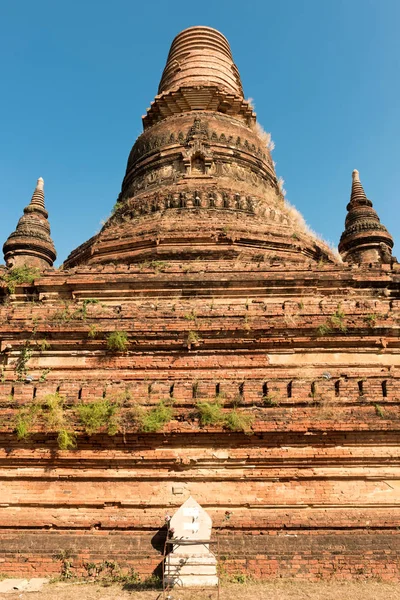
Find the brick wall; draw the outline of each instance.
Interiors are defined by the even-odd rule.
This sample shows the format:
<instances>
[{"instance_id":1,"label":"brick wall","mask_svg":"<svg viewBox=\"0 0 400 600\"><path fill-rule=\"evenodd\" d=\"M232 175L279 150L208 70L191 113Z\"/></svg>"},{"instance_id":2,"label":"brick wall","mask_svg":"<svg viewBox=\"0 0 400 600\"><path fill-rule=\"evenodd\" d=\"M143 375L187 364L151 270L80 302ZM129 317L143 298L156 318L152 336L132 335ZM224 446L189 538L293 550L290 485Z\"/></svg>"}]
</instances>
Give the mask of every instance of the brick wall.
<instances>
[{"instance_id":1,"label":"brick wall","mask_svg":"<svg viewBox=\"0 0 400 600\"><path fill-rule=\"evenodd\" d=\"M238 262L233 271L231 262L176 262L46 272L32 288L17 287L14 295L4 294L0 312L0 355L2 364L0 394L0 573L58 573L61 563L54 555L71 550L75 570L82 571L84 563L113 559L149 575L161 562L163 516L179 507L190 494L211 514L221 567L229 572L250 572L260 578L279 576L347 578L373 576L397 580L399 559L398 545L400 472L399 467L399 285L396 271L323 266L317 270L272 267L264 261ZM160 433L142 433L133 422L113 437L104 430L87 436L75 413L77 404L103 398L123 398L121 413L127 414L138 404L148 410L164 398L173 405L174 417ZM55 432L39 419L27 439L16 439L15 422L20 411L56 392L65 397L65 410L77 435L77 449L59 451ZM217 395L225 413L235 409L253 417L250 432L233 432L222 426L202 427L193 409L198 401L214 400ZM106 347L106 335L115 330L128 333L127 351L112 354ZM197 343L187 344L190 331L198 333ZM21 370L25 348L30 352Z\"/></svg>"}]
</instances>

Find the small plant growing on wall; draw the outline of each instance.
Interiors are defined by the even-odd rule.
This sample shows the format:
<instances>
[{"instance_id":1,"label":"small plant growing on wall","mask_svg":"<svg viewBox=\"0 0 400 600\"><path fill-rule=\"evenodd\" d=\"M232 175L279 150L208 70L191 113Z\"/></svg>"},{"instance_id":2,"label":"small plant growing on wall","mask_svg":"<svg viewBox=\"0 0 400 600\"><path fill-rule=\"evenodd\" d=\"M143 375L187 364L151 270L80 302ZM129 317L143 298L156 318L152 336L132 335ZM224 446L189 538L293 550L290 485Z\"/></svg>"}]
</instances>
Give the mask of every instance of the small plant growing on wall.
<instances>
[{"instance_id":1,"label":"small plant growing on wall","mask_svg":"<svg viewBox=\"0 0 400 600\"><path fill-rule=\"evenodd\" d=\"M190 313L186 313L184 316L185 319L189 321L196 321L197 316L195 311L193 309Z\"/></svg>"},{"instance_id":2,"label":"small plant growing on wall","mask_svg":"<svg viewBox=\"0 0 400 600\"><path fill-rule=\"evenodd\" d=\"M66 429L61 429L58 433L57 440L58 446L60 450L67 450L71 449L76 448L76 434Z\"/></svg>"},{"instance_id":3,"label":"small plant growing on wall","mask_svg":"<svg viewBox=\"0 0 400 600\"><path fill-rule=\"evenodd\" d=\"M199 402L196 404L195 415L199 420L201 426L216 425L223 423L224 418L221 405L218 401L213 402Z\"/></svg>"},{"instance_id":4,"label":"small plant growing on wall","mask_svg":"<svg viewBox=\"0 0 400 600\"><path fill-rule=\"evenodd\" d=\"M38 277L40 273L39 269L33 268L26 265L20 267L16 267L8 271L8 272L1 276L1 279L5 282L7 289L10 294L14 293L17 285L24 284L33 285L34 281Z\"/></svg>"},{"instance_id":5,"label":"small plant growing on wall","mask_svg":"<svg viewBox=\"0 0 400 600\"><path fill-rule=\"evenodd\" d=\"M372 328L375 327L377 319L378 318L376 314L370 314L366 316L365 315L364 319L368 325L368 326Z\"/></svg>"},{"instance_id":6,"label":"small plant growing on wall","mask_svg":"<svg viewBox=\"0 0 400 600\"><path fill-rule=\"evenodd\" d=\"M262 402L263 402L265 406L271 406L269 407L276 406L279 404L278 398L276 394L268 393L270 394L263 395L262 398Z\"/></svg>"},{"instance_id":7,"label":"small plant growing on wall","mask_svg":"<svg viewBox=\"0 0 400 600\"><path fill-rule=\"evenodd\" d=\"M39 383L43 383L46 382L47 378L47 375L51 372L51 368L47 368L43 370L39 378Z\"/></svg>"},{"instance_id":8,"label":"small plant growing on wall","mask_svg":"<svg viewBox=\"0 0 400 600\"><path fill-rule=\"evenodd\" d=\"M72 551L67 549L68 550L61 550L56 554L54 555L54 559L61 561L61 573L60 575L62 580L67 580L72 578L73 576L72 570L73 566L72 560Z\"/></svg>"},{"instance_id":9,"label":"small plant growing on wall","mask_svg":"<svg viewBox=\"0 0 400 600\"><path fill-rule=\"evenodd\" d=\"M70 430L64 409L65 397L56 392L57 393L46 395L43 402L42 414L46 427L50 431L55 431L57 434L57 441L59 449L66 450L76 447L76 436L74 432Z\"/></svg>"},{"instance_id":10,"label":"small plant growing on wall","mask_svg":"<svg viewBox=\"0 0 400 600\"><path fill-rule=\"evenodd\" d=\"M154 260L149 263L149 268L154 269L156 273L160 272L165 270L165 269L168 265L168 263L164 261L158 261Z\"/></svg>"},{"instance_id":11,"label":"small plant growing on wall","mask_svg":"<svg viewBox=\"0 0 400 600\"><path fill-rule=\"evenodd\" d=\"M98 335L98 331L96 325L92 324L89 327L88 334L88 338L91 339L95 339Z\"/></svg>"},{"instance_id":12,"label":"small plant growing on wall","mask_svg":"<svg viewBox=\"0 0 400 600\"><path fill-rule=\"evenodd\" d=\"M347 331L347 327L344 320L345 318L345 314L340 304L339 304L336 311L330 318L333 327L338 328L341 332L345 332Z\"/></svg>"},{"instance_id":13,"label":"small plant growing on wall","mask_svg":"<svg viewBox=\"0 0 400 600\"><path fill-rule=\"evenodd\" d=\"M173 416L173 409L164 402L160 401L158 405L150 410L146 411L140 413L137 418L140 430L144 432L156 432L161 430L165 424L171 420Z\"/></svg>"},{"instance_id":14,"label":"small plant growing on wall","mask_svg":"<svg viewBox=\"0 0 400 600\"><path fill-rule=\"evenodd\" d=\"M57 440L59 449L64 450L70 449L76 447L76 437L70 428L64 410L64 406L65 398L58 393L46 395L42 404L35 402L28 406L22 407L19 411L16 417L15 430L18 439L25 439L29 436L38 420L40 418L48 431L57 432Z\"/></svg>"},{"instance_id":15,"label":"small plant growing on wall","mask_svg":"<svg viewBox=\"0 0 400 600\"><path fill-rule=\"evenodd\" d=\"M24 343L21 349L15 365L15 373L16 371L18 381L23 381L27 375L28 371L27 370L27 364L31 357L33 352L31 345L29 340Z\"/></svg>"},{"instance_id":16,"label":"small plant growing on wall","mask_svg":"<svg viewBox=\"0 0 400 600\"><path fill-rule=\"evenodd\" d=\"M187 348L190 350L191 347L194 346L198 345L200 341L200 337L198 333L195 331L190 330L188 333L186 341Z\"/></svg>"},{"instance_id":17,"label":"small plant growing on wall","mask_svg":"<svg viewBox=\"0 0 400 600\"><path fill-rule=\"evenodd\" d=\"M106 397L92 402L79 404L77 408L78 416L87 434L92 435L104 427L107 427L107 433L110 435L115 435L119 429L118 408L119 408L118 404L107 399Z\"/></svg>"},{"instance_id":18,"label":"small plant growing on wall","mask_svg":"<svg viewBox=\"0 0 400 600\"><path fill-rule=\"evenodd\" d=\"M331 333L332 329L329 323L330 322L327 322L322 324L318 327L317 332L319 336L323 336L328 334Z\"/></svg>"},{"instance_id":19,"label":"small plant growing on wall","mask_svg":"<svg viewBox=\"0 0 400 600\"><path fill-rule=\"evenodd\" d=\"M87 315L87 309L88 305L93 304L98 304L100 300L92 298L89 298L84 300L83 301L81 309L81 317L82 319L86 319Z\"/></svg>"},{"instance_id":20,"label":"small plant growing on wall","mask_svg":"<svg viewBox=\"0 0 400 600\"><path fill-rule=\"evenodd\" d=\"M236 410L233 410L225 416L224 423L225 427L230 430L236 432L249 432L254 421L253 416Z\"/></svg>"},{"instance_id":21,"label":"small plant growing on wall","mask_svg":"<svg viewBox=\"0 0 400 600\"><path fill-rule=\"evenodd\" d=\"M28 438L37 420L40 411L40 407L36 403L20 408L16 416L15 423L15 431L18 440L23 440Z\"/></svg>"},{"instance_id":22,"label":"small plant growing on wall","mask_svg":"<svg viewBox=\"0 0 400 600\"><path fill-rule=\"evenodd\" d=\"M122 331L118 331L116 330L108 335L106 339L107 349L111 352L126 352L128 345L128 336L126 332Z\"/></svg>"},{"instance_id":23,"label":"small plant growing on wall","mask_svg":"<svg viewBox=\"0 0 400 600\"><path fill-rule=\"evenodd\" d=\"M58 309L51 315L50 319L56 323L59 324L68 322L74 318L74 313L71 311L70 304L71 303L65 302L63 308Z\"/></svg>"},{"instance_id":24,"label":"small plant growing on wall","mask_svg":"<svg viewBox=\"0 0 400 600\"><path fill-rule=\"evenodd\" d=\"M347 331L347 326L345 322L345 314L340 304L339 304L334 314L328 318L326 322L322 324L318 327L317 332L319 336L323 336L331 333L333 329L338 329L344 333Z\"/></svg>"},{"instance_id":25,"label":"small plant growing on wall","mask_svg":"<svg viewBox=\"0 0 400 600\"><path fill-rule=\"evenodd\" d=\"M37 346L38 346L40 352L42 353L50 349L51 345L45 338L37 342Z\"/></svg>"}]
</instances>

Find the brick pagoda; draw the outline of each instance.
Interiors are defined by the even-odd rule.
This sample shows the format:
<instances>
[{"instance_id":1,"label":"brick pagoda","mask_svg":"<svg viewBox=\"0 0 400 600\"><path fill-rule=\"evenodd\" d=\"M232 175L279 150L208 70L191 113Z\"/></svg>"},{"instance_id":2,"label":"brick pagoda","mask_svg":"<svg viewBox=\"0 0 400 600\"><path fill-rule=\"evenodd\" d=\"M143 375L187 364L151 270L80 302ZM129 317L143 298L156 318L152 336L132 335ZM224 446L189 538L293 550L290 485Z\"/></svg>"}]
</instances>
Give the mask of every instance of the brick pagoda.
<instances>
[{"instance_id":1,"label":"brick pagoda","mask_svg":"<svg viewBox=\"0 0 400 600\"><path fill-rule=\"evenodd\" d=\"M392 255L393 241L365 193L356 170L338 254L309 233L300 215L285 202L274 170L269 138L258 124L252 106L244 98L240 77L224 35L209 27L191 27L174 38L156 97L143 119L143 132L133 145L115 211L99 233L73 251L59 270L52 267L55 256L40 178L30 204L4 246L6 267L0 267L0 355L1 359L0 452L0 573L59 574L68 556L68 569L77 574L85 572L85 564L113 560L146 576L160 567L165 536L165 514L172 514L191 495L210 514L219 543L219 559L225 571L265 578L277 576L398 579L400 570L400 441L399 342L400 266Z\"/></svg>"}]
</instances>

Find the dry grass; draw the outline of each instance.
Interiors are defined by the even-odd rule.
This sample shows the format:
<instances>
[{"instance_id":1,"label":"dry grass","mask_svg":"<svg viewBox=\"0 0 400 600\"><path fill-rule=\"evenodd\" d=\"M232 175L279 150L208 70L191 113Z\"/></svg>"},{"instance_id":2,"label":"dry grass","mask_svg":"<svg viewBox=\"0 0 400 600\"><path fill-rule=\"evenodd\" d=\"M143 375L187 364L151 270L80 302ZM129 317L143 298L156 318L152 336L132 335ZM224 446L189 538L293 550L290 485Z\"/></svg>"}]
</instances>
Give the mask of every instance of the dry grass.
<instances>
[{"instance_id":1,"label":"dry grass","mask_svg":"<svg viewBox=\"0 0 400 600\"><path fill-rule=\"evenodd\" d=\"M312 583L294 580L279 580L274 582L235 584L226 584L222 587L220 596L221 600L229 600L239 597L243 600L350 600L400 600L400 587L393 584L374 581L342 582L316 582ZM104 600L162 600L162 592L156 590L136 592L124 590L119 586L102 587L94 584L79 584L59 583L45 586L41 592L19 592L3 595L4 600L16 600L22 598L33 600ZM176 589L171 594L173 600L216 600L217 596L216 591L209 590L197 591L188 590L184 591Z\"/></svg>"},{"instance_id":2,"label":"dry grass","mask_svg":"<svg viewBox=\"0 0 400 600\"><path fill-rule=\"evenodd\" d=\"M287 213L291 219L294 224L297 225L298 229L305 234L312 237L320 244L329 252L333 253L338 261L341 262L342 260L340 255L335 245L323 239L321 236L311 229L300 212L297 209L294 205L292 205L285 197L285 208Z\"/></svg>"},{"instance_id":3,"label":"dry grass","mask_svg":"<svg viewBox=\"0 0 400 600\"><path fill-rule=\"evenodd\" d=\"M271 152L274 150L275 145L271 138L271 134L265 131L263 127L257 122L255 122L251 127L256 133L262 142L265 147Z\"/></svg>"}]
</instances>

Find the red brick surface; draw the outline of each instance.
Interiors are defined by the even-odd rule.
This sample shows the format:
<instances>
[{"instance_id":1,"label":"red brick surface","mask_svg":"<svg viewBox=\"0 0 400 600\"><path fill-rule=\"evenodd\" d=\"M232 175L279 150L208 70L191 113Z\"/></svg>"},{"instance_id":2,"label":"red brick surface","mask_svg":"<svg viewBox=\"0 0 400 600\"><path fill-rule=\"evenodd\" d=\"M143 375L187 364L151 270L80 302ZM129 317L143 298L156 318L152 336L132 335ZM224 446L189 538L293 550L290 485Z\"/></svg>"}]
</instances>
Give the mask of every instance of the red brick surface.
<instances>
[{"instance_id":1,"label":"red brick surface","mask_svg":"<svg viewBox=\"0 0 400 600\"><path fill-rule=\"evenodd\" d=\"M234 272L199 261L185 274L179 261L162 266L162 271L150 266L83 268L72 271L48 271L30 288L19 287L0 308L3 375L0 387L1 448L0 453L0 571L8 573L57 573L61 562L53 557L62 550L71 550L76 573L87 563L111 558L149 574L161 561L163 519L192 494L212 516L220 561L226 571L246 571L258 576L334 577L375 576L395 580L399 575L398 529L400 525L399 498L399 350L398 273L393 271L323 267L317 271L271 269L262 264L244 263ZM75 419L78 442L77 450L58 451L55 434L38 422L30 438L18 441L14 431L17 410L58 390L66 399L69 414L79 402L125 394L123 412L135 405L152 406L169 396L173 384L174 418L159 434L140 433L134 426L113 437L102 431L89 437ZM202 428L192 411L196 401L213 399L219 389L225 413L240 399L238 410L254 416L249 434L214 427ZM115 330L127 331L129 344L125 353L110 354L106 349L105 335ZM16 362L27 339L33 352L26 367L31 383L18 382ZM321 334L318 328L329 321L341 305L343 330L330 324L330 330ZM200 342L189 349L185 340L190 330L199 332ZM99 332L95 339L87 337L91 325ZM42 351L36 342L46 339L50 346ZM40 382L42 372L49 369L44 381ZM95 297L99 303L82 303Z\"/></svg>"}]
</instances>

